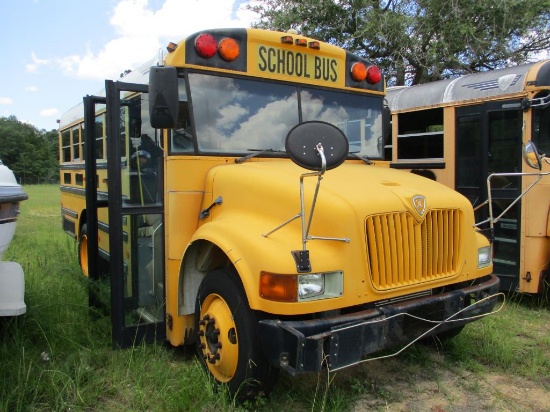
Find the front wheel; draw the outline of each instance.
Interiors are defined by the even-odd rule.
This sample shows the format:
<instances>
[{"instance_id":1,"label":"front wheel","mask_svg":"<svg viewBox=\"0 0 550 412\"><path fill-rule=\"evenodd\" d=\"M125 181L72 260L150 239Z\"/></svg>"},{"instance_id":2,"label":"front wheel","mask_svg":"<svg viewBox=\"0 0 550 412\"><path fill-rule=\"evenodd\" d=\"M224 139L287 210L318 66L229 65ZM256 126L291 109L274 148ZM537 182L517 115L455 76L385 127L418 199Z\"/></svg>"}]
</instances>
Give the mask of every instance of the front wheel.
<instances>
[{"instance_id":1,"label":"front wheel","mask_svg":"<svg viewBox=\"0 0 550 412\"><path fill-rule=\"evenodd\" d=\"M81 228L79 236L78 249L78 253L79 263L83 273L87 278L89 276L88 265L88 241L87 224L84 224Z\"/></svg>"},{"instance_id":2,"label":"front wheel","mask_svg":"<svg viewBox=\"0 0 550 412\"><path fill-rule=\"evenodd\" d=\"M242 286L233 273L227 270L217 270L208 274L201 283L197 297L195 311L195 329L197 333L197 351L202 364L215 379L218 384L227 384L230 393L240 401L251 399L260 394L268 394L274 386L278 371L270 366L262 354L257 333L258 318L255 311L250 309Z\"/></svg>"},{"instance_id":3,"label":"front wheel","mask_svg":"<svg viewBox=\"0 0 550 412\"><path fill-rule=\"evenodd\" d=\"M79 264L83 273L85 277L89 277L89 266L88 243L88 233L87 224L84 224L81 229L79 234L78 249L78 258ZM109 272L109 265L108 261L100 257L97 263L96 269L97 269L99 278L106 277Z\"/></svg>"}]
</instances>

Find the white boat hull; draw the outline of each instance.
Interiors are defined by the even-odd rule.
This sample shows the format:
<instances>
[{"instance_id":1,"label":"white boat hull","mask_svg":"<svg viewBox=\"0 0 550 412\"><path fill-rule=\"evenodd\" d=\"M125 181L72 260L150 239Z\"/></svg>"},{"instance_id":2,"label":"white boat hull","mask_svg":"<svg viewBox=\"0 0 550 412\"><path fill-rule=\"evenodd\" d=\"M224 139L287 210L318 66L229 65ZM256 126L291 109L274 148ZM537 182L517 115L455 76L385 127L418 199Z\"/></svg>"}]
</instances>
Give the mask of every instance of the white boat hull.
<instances>
[{"instance_id":1,"label":"white boat hull","mask_svg":"<svg viewBox=\"0 0 550 412\"><path fill-rule=\"evenodd\" d=\"M26 311L26 305L24 301L25 284L24 279L24 273L20 264L16 262L0 262L0 316L18 316L24 314Z\"/></svg>"},{"instance_id":2,"label":"white boat hull","mask_svg":"<svg viewBox=\"0 0 550 412\"><path fill-rule=\"evenodd\" d=\"M27 199L27 195L23 191L20 185L17 184L15 177L12 171L0 162L0 260L8 248L14 235L16 228L16 221L19 214L19 202ZM26 313L26 306L24 300L25 285L24 278L24 273L20 264L16 262L6 262L0 261L0 316L17 316Z\"/></svg>"}]
</instances>

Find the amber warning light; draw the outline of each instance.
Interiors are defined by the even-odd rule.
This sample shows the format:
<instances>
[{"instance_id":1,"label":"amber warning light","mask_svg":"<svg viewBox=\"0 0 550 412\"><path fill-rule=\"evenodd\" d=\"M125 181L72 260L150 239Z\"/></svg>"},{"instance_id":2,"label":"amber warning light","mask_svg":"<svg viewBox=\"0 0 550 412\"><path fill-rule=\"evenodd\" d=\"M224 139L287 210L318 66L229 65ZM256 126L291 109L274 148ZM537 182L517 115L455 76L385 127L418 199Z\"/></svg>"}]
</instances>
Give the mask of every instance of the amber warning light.
<instances>
[{"instance_id":1,"label":"amber warning light","mask_svg":"<svg viewBox=\"0 0 550 412\"><path fill-rule=\"evenodd\" d=\"M238 43L233 38L224 38L218 43L212 34L204 33L197 36L195 40L195 49L198 55L204 58L212 58L217 52L222 59L229 62L234 60L238 57L240 52Z\"/></svg>"},{"instance_id":2,"label":"amber warning light","mask_svg":"<svg viewBox=\"0 0 550 412\"><path fill-rule=\"evenodd\" d=\"M354 81L361 82L365 80L370 84L377 84L381 79L381 73L380 69L376 66L372 65L368 67L362 62L357 62L352 65L351 70L351 76Z\"/></svg>"}]
</instances>

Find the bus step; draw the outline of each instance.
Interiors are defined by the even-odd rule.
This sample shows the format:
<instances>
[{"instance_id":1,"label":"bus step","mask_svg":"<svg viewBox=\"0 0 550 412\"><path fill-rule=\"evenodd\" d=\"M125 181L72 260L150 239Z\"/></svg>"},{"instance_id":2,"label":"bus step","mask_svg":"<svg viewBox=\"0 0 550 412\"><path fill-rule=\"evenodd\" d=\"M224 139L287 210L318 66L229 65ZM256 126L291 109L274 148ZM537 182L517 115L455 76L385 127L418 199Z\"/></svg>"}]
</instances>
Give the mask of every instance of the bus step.
<instances>
[{"instance_id":1,"label":"bus step","mask_svg":"<svg viewBox=\"0 0 550 412\"><path fill-rule=\"evenodd\" d=\"M152 314L144 308L141 307L137 309L137 313L140 317L140 318L148 323L155 323L161 321L158 319Z\"/></svg>"}]
</instances>

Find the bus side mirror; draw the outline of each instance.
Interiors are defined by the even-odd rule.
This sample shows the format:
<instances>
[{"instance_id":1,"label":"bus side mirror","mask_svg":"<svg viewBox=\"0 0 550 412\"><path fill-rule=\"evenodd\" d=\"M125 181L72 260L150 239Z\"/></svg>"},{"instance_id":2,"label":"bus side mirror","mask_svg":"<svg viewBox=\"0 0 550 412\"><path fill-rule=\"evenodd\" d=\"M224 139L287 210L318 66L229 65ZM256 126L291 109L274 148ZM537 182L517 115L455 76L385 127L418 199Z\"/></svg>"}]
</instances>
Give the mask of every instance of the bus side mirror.
<instances>
[{"instance_id":1,"label":"bus side mirror","mask_svg":"<svg viewBox=\"0 0 550 412\"><path fill-rule=\"evenodd\" d=\"M346 159L349 149L349 143L343 132L338 128L330 123L319 121L308 121L297 125L289 131L285 143L285 148L289 156L296 164L309 170L322 171L322 161L321 156L317 148L319 144L321 145L326 159L326 165L325 170L329 170L338 166Z\"/></svg>"},{"instance_id":2,"label":"bus side mirror","mask_svg":"<svg viewBox=\"0 0 550 412\"><path fill-rule=\"evenodd\" d=\"M153 128L175 128L178 117L178 82L177 71L175 67L155 66L150 68L149 77L149 107L150 123Z\"/></svg>"},{"instance_id":3,"label":"bus side mirror","mask_svg":"<svg viewBox=\"0 0 550 412\"><path fill-rule=\"evenodd\" d=\"M535 145L531 140L524 145L523 152L523 158L526 163L531 167L540 171L542 168L542 157L544 156L539 153Z\"/></svg>"}]
</instances>

